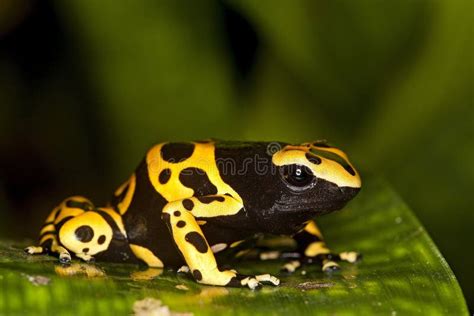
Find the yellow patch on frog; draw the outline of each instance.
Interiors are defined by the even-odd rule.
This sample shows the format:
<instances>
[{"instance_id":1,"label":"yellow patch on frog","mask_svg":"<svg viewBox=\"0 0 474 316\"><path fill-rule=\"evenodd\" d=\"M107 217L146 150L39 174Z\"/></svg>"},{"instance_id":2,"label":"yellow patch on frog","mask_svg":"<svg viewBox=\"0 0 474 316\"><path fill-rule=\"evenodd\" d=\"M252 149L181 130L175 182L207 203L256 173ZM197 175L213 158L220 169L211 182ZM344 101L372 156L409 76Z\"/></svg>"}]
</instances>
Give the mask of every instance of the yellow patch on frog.
<instances>
[{"instance_id":1,"label":"yellow patch on frog","mask_svg":"<svg viewBox=\"0 0 474 316\"><path fill-rule=\"evenodd\" d=\"M231 186L224 182L220 175L215 158L215 148L214 143L194 143L194 150L191 156L183 161L174 163L163 160L161 156L161 149L165 143L162 143L155 146L148 151L146 159L148 166L148 171L149 179L155 189L169 202L191 197L194 195L194 190L183 185L179 179L181 171L188 168L199 168L205 172L209 180L217 189L217 195L229 194L236 200L242 204L242 199L238 194ZM169 169L171 173L169 180L164 184L159 183L159 174L165 169ZM225 213L220 215L226 215Z\"/></svg>"},{"instance_id":2,"label":"yellow patch on frog","mask_svg":"<svg viewBox=\"0 0 474 316\"><path fill-rule=\"evenodd\" d=\"M55 219L57 215L57 213L61 211L61 209L59 205L52 210L48 216L45 221L45 223L51 223L55 222Z\"/></svg>"},{"instance_id":3,"label":"yellow patch on frog","mask_svg":"<svg viewBox=\"0 0 474 316\"><path fill-rule=\"evenodd\" d=\"M43 227L40 232L40 245L47 241L47 240L55 238L54 237L54 236L56 233L54 224L50 223L52 224L48 224Z\"/></svg>"},{"instance_id":4,"label":"yellow patch on frog","mask_svg":"<svg viewBox=\"0 0 474 316\"><path fill-rule=\"evenodd\" d=\"M84 210L80 208L74 207L68 207L67 204L68 201L72 201L80 203L88 203L92 206L92 202L86 198L81 196L73 196L65 199L56 207L52 210L46 219L45 223L40 232L40 237L39 244L42 245L49 240L52 240L51 250L54 252L58 249L63 252L63 248L58 246L56 227L55 225L59 224L61 221L67 217L74 217L83 214ZM43 247L38 247L37 249L42 248ZM32 249L34 247L28 247Z\"/></svg>"},{"instance_id":5,"label":"yellow patch on frog","mask_svg":"<svg viewBox=\"0 0 474 316\"><path fill-rule=\"evenodd\" d=\"M103 211L109 215L112 218L119 229L123 236L127 237L127 235L126 230L124 226L122 217L113 209L111 208L102 207L98 209L102 211Z\"/></svg>"},{"instance_id":6,"label":"yellow patch on frog","mask_svg":"<svg viewBox=\"0 0 474 316\"><path fill-rule=\"evenodd\" d=\"M59 231L58 234L59 240L64 247L76 254L83 254L83 249L88 248L87 255L93 255L106 250L111 242L113 235L113 231L105 219L99 214L97 212L87 211L66 221ZM81 228L84 227L93 231L93 237L89 240L85 242L78 239L76 232L76 230ZM104 242L100 244L98 240L102 234L105 238Z\"/></svg>"},{"instance_id":7,"label":"yellow patch on frog","mask_svg":"<svg viewBox=\"0 0 474 316\"><path fill-rule=\"evenodd\" d=\"M162 261L155 255L154 255L152 251L142 246L141 246L134 244L130 244L130 247L135 256L147 264L148 266L156 268L162 268L164 265Z\"/></svg>"},{"instance_id":8,"label":"yellow patch on frog","mask_svg":"<svg viewBox=\"0 0 474 316\"><path fill-rule=\"evenodd\" d=\"M304 230L310 234L317 237L322 240L323 238L321 233L319 229L316 225L314 221L311 220L305 227Z\"/></svg>"},{"instance_id":9,"label":"yellow patch on frog","mask_svg":"<svg viewBox=\"0 0 474 316\"><path fill-rule=\"evenodd\" d=\"M50 239L54 239L55 237L56 232L54 231L50 231L50 233L49 231L47 235L46 233L43 237L42 236L39 242L40 246L41 245Z\"/></svg>"},{"instance_id":10,"label":"yellow patch on frog","mask_svg":"<svg viewBox=\"0 0 474 316\"><path fill-rule=\"evenodd\" d=\"M330 253L330 250L326 247L324 242L320 241L318 241L310 244L305 250L305 256L310 257L314 257L321 254L326 254Z\"/></svg>"},{"instance_id":11,"label":"yellow patch on frog","mask_svg":"<svg viewBox=\"0 0 474 316\"><path fill-rule=\"evenodd\" d=\"M55 227L53 223L45 225L42 229L41 228L40 235L41 235L48 232L53 232L55 231Z\"/></svg>"},{"instance_id":12,"label":"yellow patch on frog","mask_svg":"<svg viewBox=\"0 0 474 316\"><path fill-rule=\"evenodd\" d=\"M131 174L133 175L115 191L114 195L117 196L121 195L126 188L127 188L127 192L124 198L123 199L117 206L121 215L125 214L129 207L133 197L135 191L136 183L136 178L135 174Z\"/></svg>"},{"instance_id":13,"label":"yellow patch on frog","mask_svg":"<svg viewBox=\"0 0 474 316\"><path fill-rule=\"evenodd\" d=\"M192 214L183 207L181 201L176 201L168 204L163 208L163 213L167 215L173 238L179 250L183 256L190 270L197 282L212 285L219 285L223 286L228 284L232 278L238 274L234 271L229 270L219 271L215 257L205 238L203 233ZM183 221L187 224L183 226L178 225L178 221Z\"/></svg>"},{"instance_id":14,"label":"yellow patch on frog","mask_svg":"<svg viewBox=\"0 0 474 316\"><path fill-rule=\"evenodd\" d=\"M225 196L219 196L225 200L223 201L213 201L209 203L204 203L200 202L197 198L193 197L188 199L193 201L194 206L190 211L195 218L200 218L215 217L225 215L234 215L238 213L243 207L241 203L237 201L232 197L224 195Z\"/></svg>"},{"instance_id":15,"label":"yellow patch on frog","mask_svg":"<svg viewBox=\"0 0 474 316\"><path fill-rule=\"evenodd\" d=\"M322 270L325 271L331 270L335 268L338 268L339 266L336 262L329 260L325 260L322 267Z\"/></svg>"},{"instance_id":16,"label":"yellow patch on frog","mask_svg":"<svg viewBox=\"0 0 474 316\"><path fill-rule=\"evenodd\" d=\"M361 187L361 180L359 175L350 162L346 154L337 148L330 148L314 146L308 143L298 146L292 145L288 145L273 155L272 160L275 165L280 166L292 164L304 165L313 171L313 174L317 177L336 184L341 187L345 186L357 188ZM335 161L316 154L311 153L312 148L322 151L329 152L336 154L348 164L354 171L356 175L352 175L344 169L342 165ZM309 161L306 157L307 153L317 156L321 160L321 164L316 164Z\"/></svg>"},{"instance_id":17,"label":"yellow patch on frog","mask_svg":"<svg viewBox=\"0 0 474 316\"><path fill-rule=\"evenodd\" d=\"M88 203L92 205L92 202L86 198L81 196L74 196L68 198L61 202L61 203L58 207L59 214L56 217L55 215L54 224L58 224L60 222L65 218L71 216L76 216L81 214L84 213L84 210L78 207L68 207L67 204L68 201L72 201L80 203ZM49 217L47 220L48 221Z\"/></svg>"}]
</instances>

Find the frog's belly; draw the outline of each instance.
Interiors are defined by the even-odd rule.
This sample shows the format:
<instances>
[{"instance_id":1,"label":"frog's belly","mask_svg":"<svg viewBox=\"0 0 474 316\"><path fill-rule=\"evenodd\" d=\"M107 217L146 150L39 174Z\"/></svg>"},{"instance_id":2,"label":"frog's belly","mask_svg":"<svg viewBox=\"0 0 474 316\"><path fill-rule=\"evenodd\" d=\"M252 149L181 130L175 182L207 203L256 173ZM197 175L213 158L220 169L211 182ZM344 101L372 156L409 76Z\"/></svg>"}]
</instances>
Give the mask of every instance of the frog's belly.
<instances>
[{"instance_id":1,"label":"frog's belly","mask_svg":"<svg viewBox=\"0 0 474 316\"><path fill-rule=\"evenodd\" d=\"M208 243L211 247L214 245L223 243L229 245L235 242L247 239L253 236L254 234L253 232L244 230L232 229L211 223L205 223L207 224L200 226L205 236Z\"/></svg>"},{"instance_id":2,"label":"frog's belly","mask_svg":"<svg viewBox=\"0 0 474 316\"><path fill-rule=\"evenodd\" d=\"M127 231L128 238L130 245L137 245L149 249L158 258L162 261L165 267L178 268L186 264L177 247L167 226L159 214L159 212L135 213L130 212L124 217L125 227ZM198 220L201 229L208 243L212 250L221 250L229 247L233 243L253 236L253 231L225 227L215 222L211 218L206 221Z\"/></svg>"},{"instance_id":3,"label":"frog's belly","mask_svg":"<svg viewBox=\"0 0 474 316\"><path fill-rule=\"evenodd\" d=\"M184 264L184 260L178 250L174 243L174 241L166 225L161 218L161 212L149 211L147 212L127 212L124 217L124 223L128 239L130 245L137 245L146 248L152 252L155 256L161 260L166 267L179 267Z\"/></svg>"}]
</instances>

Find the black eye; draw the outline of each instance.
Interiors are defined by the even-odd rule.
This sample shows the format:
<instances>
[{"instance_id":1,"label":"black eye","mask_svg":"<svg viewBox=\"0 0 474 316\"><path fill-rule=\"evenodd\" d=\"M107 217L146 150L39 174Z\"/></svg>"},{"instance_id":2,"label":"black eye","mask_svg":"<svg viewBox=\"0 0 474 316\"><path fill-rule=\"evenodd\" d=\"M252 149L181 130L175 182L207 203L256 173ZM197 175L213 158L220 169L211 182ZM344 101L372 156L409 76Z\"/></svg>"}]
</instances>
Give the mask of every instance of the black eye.
<instances>
[{"instance_id":1,"label":"black eye","mask_svg":"<svg viewBox=\"0 0 474 316\"><path fill-rule=\"evenodd\" d=\"M314 185L316 178L308 167L301 165L286 165L280 168L280 172L285 182L294 187L300 188L304 188L311 187Z\"/></svg>"}]
</instances>

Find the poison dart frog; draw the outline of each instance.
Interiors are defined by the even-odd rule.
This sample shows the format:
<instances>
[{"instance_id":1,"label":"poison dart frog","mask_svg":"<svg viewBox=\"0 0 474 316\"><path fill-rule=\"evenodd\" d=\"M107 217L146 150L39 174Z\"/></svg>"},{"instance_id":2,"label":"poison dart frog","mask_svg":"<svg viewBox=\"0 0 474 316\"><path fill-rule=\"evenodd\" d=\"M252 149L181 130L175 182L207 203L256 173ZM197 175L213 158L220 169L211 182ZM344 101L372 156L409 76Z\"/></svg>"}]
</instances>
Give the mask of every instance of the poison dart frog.
<instances>
[{"instance_id":1,"label":"poison dart frog","mask_svg":"<svg viewBox=\"0 0 474 316\"><path fill-rule=\"evenodd\" d=\"M55 254L62 263L69 263L72 255L86 261L98 260L120 262L144 262L150 267L185 267L197 282L210 285L257 288L264 284L279 285L279 279L269 274L243 275L231 269L221 269L216 260L221 250L239 247L264 234L288 235L296 241L298 257L286 263L283 268L291 273L304 263L319 262L324 272L338 269L338 261L356 262L360 255L355 252L330 253L313 218L340 209L359 192L361 185L360 177L344 152L321 141L305 143L297 145L273 142L230 142L211 140L202 141L158 144L151 148L129 179L116 190L110 202L105 207L97 207L85 197L75 196L65 199L50 213L40 231L39 246L32 246L25 249L28 254ZM272 257L284 257L280 254Z\"/></svg>"}]
</instances>

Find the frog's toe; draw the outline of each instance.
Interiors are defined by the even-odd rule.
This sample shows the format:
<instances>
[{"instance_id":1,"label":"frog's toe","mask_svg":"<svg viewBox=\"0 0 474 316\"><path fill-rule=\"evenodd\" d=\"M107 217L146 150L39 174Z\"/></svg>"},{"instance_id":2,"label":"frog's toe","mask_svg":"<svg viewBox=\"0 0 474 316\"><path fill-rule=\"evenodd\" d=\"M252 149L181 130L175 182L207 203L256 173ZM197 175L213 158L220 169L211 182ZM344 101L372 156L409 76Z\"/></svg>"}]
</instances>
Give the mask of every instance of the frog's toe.
<instances>
[{"instance_id":1,"label":"frog's toe","mask_svg":"<svg viewBox=\"0 0 474 316\"><path fill-rule=\"evenodd\" d=\"M281 258L280 257L281 253L280 251L272 250L270 251L266 251L259 253L259 259L263 261L269 260L273 260Z\"/></svg>"},{"instance_id":2,"label":"frog's toe","mask_svg":"<svg viewBox=\"0 0 474 316\"><path fill-rule=\"evenodd\" d=\"M184 265L180 267L177 271L177 273L189 274L190 272L190 270L188 266L186 265Z\"/></svg>"},{"instance_id":3,"label":"frog's toe","mask_svg":"<svg viewBox=\"0 0 474 316\"><path fill-rule=\"evenodd\" d=\"M43 247L39 246L31 246L24 248L24 251L28 254L32 255L37 254L43 254L45 251Z\"/></svg>"},{"instance_id":4,"label":"frog's toe","mask_svg":"<svg viewBox=\"0 0 474 316\"><path fill-rule=\"evenodd\" d=\"M262 274L264 275L259 275L255 276L255 279L259 282L272 285L277 286L280 284L280 280L277 278L269 274Z\"/></svg>"},{"instance_id":5,"label":"frog's toe","mask_svg":"<svg viewBox=\"0 0 474 316\"><path fill-rule=\"evenodd\" d=\"M362 260L362 254L357 252L351 251L347 252L341 252L339 255L340 259L347 262L351 263L355 263L358 262Z\"/></svg>"},{"instance_id":6,"label":"frog's toe","mask_svg":"<svg viewBox=\"0 0 474 316\"><path fill-rule=\"evenodd\" d=\"M256 278L252 277L248 277L244 279L241 282L243 286L247 286L252 290L260 289L262 286L262 285Z\"/></svg>"},{"instance_id":7,"label":"frog's toe","mask_svg":"<svg viewBox=\"0 0 474 316\"><path fill-rule=\"evenodd\" d=\"M67 252L61 252L59 255L59 259L60 263L65 264L67 264L71 262L71 255Z\"/></svg>"},{"instance_id":8,"label":"frog's toe","mask_svg":"<svg viewBox=\"0 0 474 316\"><path fill-rule=\"evenodd\" d=\"M253 290L260 288L262 286L261 284L255 277L238 274L236 276L231 279L227 286L234 287L247 287Z\"/></svg>"},{"instance_id":9,"label":"frog's toe","mask_svg":"<svg viewBox=\"0 0 474 316\"><path fill-rule=\"evenodd\" d=\"M289 273L293 273L294 272L300 267L301 267L301 261L299 260L292 260L286 263L285 263L281 269L281 271Z\"/></svg>"},{"instance_id":10,"label":"frog's toe","mask_svg":"<svg viewBox=\"0 0 474 316\"><path fill-rule=\"evenodd\" d=\"M253 276L250 276L238 274L234 277L233 277L227 286L238 287L247 287L252 290L260 289L264 285L262 284L267 284L276 286L280 284L280 280L277 278L269 274L265 274Z\"/></svg>"},{"instance_id":11,"label":"frog's toe","mask_svg":"<svg viewBox=\"0 0 474 316\"><path fill-rule=\"evenodd\" d=\"M329 261L324 262L322 267L322 271L325 272L332 272L339 271L340 269L340 267L336 262L328 260Z\"/></svg>"}]
</instances>

